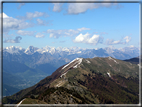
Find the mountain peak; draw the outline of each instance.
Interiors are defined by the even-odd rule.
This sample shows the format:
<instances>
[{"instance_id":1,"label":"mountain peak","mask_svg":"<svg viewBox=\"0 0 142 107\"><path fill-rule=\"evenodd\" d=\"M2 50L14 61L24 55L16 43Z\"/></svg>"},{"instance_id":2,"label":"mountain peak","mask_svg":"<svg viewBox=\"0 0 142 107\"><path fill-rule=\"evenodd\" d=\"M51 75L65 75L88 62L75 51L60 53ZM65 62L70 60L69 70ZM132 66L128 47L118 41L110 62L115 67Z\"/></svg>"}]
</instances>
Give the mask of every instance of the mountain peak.
<instances>
[{"instance_id":1,"label":"mountain peak","mask_svg":"<svg viewBox=\"0 0 142 107\"><path fill-rule=\"evenodd\" d=\"M5 51L12 54L15 53L19 53L19 51L24 51L24 49L22 47L18 46L12 46L8 47L5 47L4 50Z\"/></svg>"},{"instance_id":2,"label":"mountain peak","mask_svg":"<svg viewBox=\"0 0 142 107\"><path fill-rule=\"evenodd\" d=\"M16 49L16 48L21 50L23 48L19 46L11 46L9 47L4 48L7 49Z\"/></svg>"},{"instance_id":3,"label":"mountain peak","mask_svg":"<svg viewBox=\"0 0 142 107\"><path fill-rule=\"evenodd\" d=\"M35 47L32 46L27 47L31 49Z\"/></svg>"},{"instance_id":4,"label":"mountain peak","mask_svg":"<svg viewBox=\"0 0 142 107\"><path fill-rule=\"evenodd\" d=\"M25 51L26 54L32 54L38 50L39 48L31 46L29 46Z\"/></svg>"}]
</instances>

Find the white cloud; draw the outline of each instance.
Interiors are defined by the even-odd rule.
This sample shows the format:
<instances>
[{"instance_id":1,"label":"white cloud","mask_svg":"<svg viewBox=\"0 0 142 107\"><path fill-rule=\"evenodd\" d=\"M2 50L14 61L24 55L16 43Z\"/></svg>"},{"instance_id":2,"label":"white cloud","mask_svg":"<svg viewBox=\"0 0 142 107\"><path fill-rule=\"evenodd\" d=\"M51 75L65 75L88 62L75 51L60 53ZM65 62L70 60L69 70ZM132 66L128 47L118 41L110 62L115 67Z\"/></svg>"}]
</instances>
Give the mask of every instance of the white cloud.
<instances>
[{"instance_id":1,"label":"white cloud","mask_svg":"<svg viewBox=\"0 0 142 107\"><path fill-rule=\"evenodd\" d=\"M27 12L25 16L18 16L18 18L25 20L30 20L34 18L40 17L44 16L42 17L48 17L49 15L47 13L35 11L34 13L28 12Z\"/></svg>"},{"instance_id":2,"label":"white cloud","mask_svg":"<svg viewBox=\"0 0 142 107\"><path fill-rule=\"evenodd\" d=\"M4 33L9 32L11 30L16 30L23 29L34 26L34 24L33 23L29 23L22 20L20 20L10 17L5 14L4 18L5 17L3 20L3 27Z\"/></svg>"},{"instance_id":3,"label":"white cloud","mask_svg":"<svg viewBox=\"0 0 142 107\"><path fill-rule=\"evenodd\" d=\"M25 3L24 3L20 3L18 7L19 10L24 4L25 6Z\"/></svg>"},{"instance_id":4,"label":"white cloud","mask_svg":"<svg viewBox=\"0 0 142 107\"><path fill-rule=\"evenodd\" d=\"M115 41L112 39L107 39L106 42L107 45L113 45L118 44L122 44L121 40Z\"/></svg>"},{"instance_id":5,"label":"white cloud","mask_svg":"<svg viewBox=\"0 0 142 107\"><path fill-rule=\"evenodd\" d=\"M103 37L101 37L98 35L93 35L89 40L88 38L88 43L96 45L96 44L104 42L103 41Z\"/></svg>"},{"instance_id":6,"label":"white cloud","mask_svg":"<svg viewBox=\"0 0 142 107\"><path fill-rule=\"evenodd\" d=\"M38 24L42 25L43 24L44 24L43 20L39 19L37 19Z\"/></svg>"},{"instance_id":7,"label":"white cloud","mask_svg":"<svg viewBox=\"0 0 142 107\"><path fill-rule=\"evenodd\" d=\"M10 38L14 37L16 36L14 34L10 34L7 32L6 34L5 32L3 38L6 39L12 39Z\"/></svg>"},{"instance_id":8,"label":"white cloud","mask_svg":"<svg viewBox=\"0 0 142 107\"><path fill-rule=\"evenodd\" d=\"M131 37L127 36L124 38L126 42L127 44L131 39Z\"/></svg>"},{"instance_id":9,"label":"white cloud","mask_svg":"<svg viewBox=\"0 0 142 107\"><path fill-rule=\"evenodd\" d=\"M56 12L60 12L62 9L62 5L64 4L60 3L52 3L54 4L53 11Z\"/></svg>"},{"instance_id":10,"label":"white cloud","mask_svg":"<svg viewBox=\"0 0 142 107\"><path fill-rule=\"evenodd\" d=\"M45 21L38 18L37 20L36 18L36 20L38 24L38 25L42 25L45 26L49 24L49 23Z\"/></svg>"},{"instance_id":11,"label":"white cloud","mask_svg":"<svg viewBox=\"0 0 142 107\"><path fill-rule=\"evenodd\" d=\"M68 12L70 14L77 14L85 12L89 9L99 8L98 7L96 4L92 3L71 3L70 5L69 3Z\"/></svg>"},{"instance_id":12,"label":"white cloud","mask_svg":"<svg viewBox=\"0 0 142 107\"><path fill-rule=\"evenodd\" d=\"M35 37L38 38L43 38L45 35L41 33L37 33Z\"/></svg>"},{"instance_id":13,"label":"white cloud","mask_svg":"<svg viewBox=\"0 0 142 107\"><path fill-rule=\"evenodd\" d=\"M33 36L36 31L27 31L19 30L18 29L17 34L24 36L27 36L25 35L29 36Z\"/></svg>"},{"instance_id":14,"label":"white cloud","mask_svg":"<svg viewBox=\"0 0 142 107\"><path fill-rule=\"evenodd\" d=\"M114 44L116 44L120 43L120 40L116 41L113 41Z\"/></svg>"},{"instance_id":15,"label":"white cloud","mask_svg":"<svg viewBox=\"0 0 142 107\"><path fill-rule=\"evenodd\" d=\"M89 30L91 29L89 28L82 27L82 28L77 29L78 31Z\"/></svg>"},{"instance_id":16,"label":"white cloud","mask_svg":"<svg viewBox=\"0 0 142 107\"><path fill-rule=\"evenodd\" d=\"M75 38L74 42L82 42L86 41L88 37L90 34L88 33L84 34L86 35L80 34Z\"/></svg>"},{"instance_id":17,"label":"white cloud","mask_svg":"<svg viewBox=\"0 0 142 107\"><path fill-rule=\"evenodd\" d=\"M18 30L23 29L34 26L34 24L32 23L24 22L26 21L16 19L8 16L4 13L3 24L3 29L4 33L6 33L10 31L11 30Z\"/></svg>"},{"instance_id":18,"label":"white cloud","mask_svg":"<svg viewBox=\"0 0 142 107\"><path fill-rule=\"evenodd\" d=\"M38 17L45 16L46 14L42 12L35 11L34 13L28 12L27 11L26 16L29 20L30 19Z\"/></svg>"},{"instance_id":19,"label":"white cloud","mask_svg":"<svg viewBox=\"0 0 142 107\"><path fill-rule=\"evenodd\" d=\"M102 7L110 7L114 4L112 3L70 3L68 7L68 11L67 9L69 15L70 14L77 14L86 12L89 8L90 10ZM116 5L116 4L115 3L115 5Z\"/></svg>"},{"instance_id":20,"label":"white cloud","mask_svg":"<svg viewBox=\"0 0 142 107\"><path fill-rule=\"evenodd\" d=\"M39 33L38 32L35 36L36 31L27 31L19 30L18 29L17 34L24 36L27 36L25 35L29 36L33 36L37 38L42 38L46 35L42 34L45 32Z\"/></svg>"},{"instance_id":21,"label":"white cloud","mask_svg":"<svg viewBox=\"0 0 142 107\"><path fill-rule=\"evenodd\" d=\"M18 36L16 37L14 38L16 39L8 39L4 40L4 43L20 43L20 39L21 41L22 37Z\"/></svg>"},{"instance_id":22,"label":"white cloud","mask_svg":"<svg viewBox=\"0 0 142 107\"><path fill-rule=\"evenodd\" d=\"M4 12L3 14L3 18L9 18L9 16L7 16ZM1 17L1 12L0 14L0 19Z\"/></svg>"},{"instance_id":23,"label":"white cloud","mask_svg":"<svg viewBox=\"0 0 142 107\"><path fill-rule=\"evenodd\" d=\"M124 44L128 43L131 39L131 37L127 36L122 39L120 40L115 40L115 41L112 39L107 39L106 42L107 45L113 45L120 44Z\"/></svg>"},{"instance_id":24,"label":"white cloud","mask_svg":"<svg viewBox=\"0 0 142 107\"><path fill-rule=\"evenodd\" d=\"M7 35L9 31L12 30L20 30L16 32L21 35L33 35L34 32L30 31L22 31L22 29L24 29L35 26L36 24L31 22L27 22L24 20L22 20L10 17L4 13L3 14L3 33L6 34L7 32ZM31 18L38 17L45 15L45 14L40 12L36 12L34 13L28 13L26 17L29 19ZM44 21L40 19L37 19L38 26L39 25L48 25L48 22Z\"/></svg>"},{"instance_id":25,"label":"white cloud","mask_svg":"<svg viewBox=\"0 0 142 107\"><path fill-rule=\"evenodd\" d=\"M102 43L103 41L103 37L99 36L100 35L96 35L94 34L91 38L90 35L91 34L87 33L83 35L82 33L78 35L74 40L74 42L82 43L86 43L96 45L99 43Z\"/></svg>"},{"instance_id":26,"label":"white cloud","mask_svg":"<svg viewBox=\"0 0 142 107\"><path fill-rule=\"evenodd\" d=\"M61 30L57 30L49 29L48 28L47 33L51 34L49 36L51 37L58 38L62 36L73 36L79 34L81 31L86 30L91 30L88 28L82 27L84 28L75 29L77 30L72 29L66 30L68 29Z\"/></svg>"}]
</instances>

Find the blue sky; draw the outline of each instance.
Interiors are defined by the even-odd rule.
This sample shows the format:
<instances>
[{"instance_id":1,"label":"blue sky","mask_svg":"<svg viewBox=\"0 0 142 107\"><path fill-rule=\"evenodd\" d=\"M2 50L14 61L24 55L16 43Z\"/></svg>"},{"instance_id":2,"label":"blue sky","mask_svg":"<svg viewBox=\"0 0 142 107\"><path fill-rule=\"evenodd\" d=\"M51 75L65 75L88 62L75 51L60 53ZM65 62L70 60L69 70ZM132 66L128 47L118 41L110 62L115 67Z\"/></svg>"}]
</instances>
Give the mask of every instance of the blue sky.
<instances>
[{"instance_id":1,"label":"blue sky","mask_svg":"<svg viewBox=\"0 0 142 107\"><path fill-rule=\"evenodd\" d=\"M139 9L140 3L3 3L3 18L4 16L3 25L3 47L12 46L20 46L26 48L31 45L37 47L41 48L46 46L61 47L72 47L74 46L84 48L102 48L110 46L113 46L117 48L121 48L131 46L139 47L139 21L140 23L139 14Z\"/></svg>"}]
</instances>

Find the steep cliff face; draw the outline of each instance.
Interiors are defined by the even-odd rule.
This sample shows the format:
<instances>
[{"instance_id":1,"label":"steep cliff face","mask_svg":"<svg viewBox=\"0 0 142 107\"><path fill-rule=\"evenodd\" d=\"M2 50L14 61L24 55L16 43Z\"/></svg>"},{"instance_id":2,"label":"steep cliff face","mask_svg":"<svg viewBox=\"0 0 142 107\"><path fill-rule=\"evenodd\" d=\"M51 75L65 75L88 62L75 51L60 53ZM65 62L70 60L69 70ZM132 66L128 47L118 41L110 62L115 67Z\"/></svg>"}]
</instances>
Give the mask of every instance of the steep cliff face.
<instances>
[{"instance_id":1,"label":"steep cliff face","mask_svg":"<svg viewBox=\"0 0 142 107\"><path fill-rule=\"evenodd\" d=\"M3 103L17 103L21 101L22 99L27 98L23 101L24 105L26 103L31 103L33 102L27 102L27 99L30 99L35 100L34 104L35 102L36 104L37 100L41 103L54 104L106 104L138 104L139 102L139 67L138 65L123 61L115 59L111 57L101 58L98 57L90 59L77 58L67 64L62 66L55 71L52 75L45 78L35 85L27 89L23 90L18 93L14 94L13 96L5 97L3 101Z\"/></svg>"}]
</instances>

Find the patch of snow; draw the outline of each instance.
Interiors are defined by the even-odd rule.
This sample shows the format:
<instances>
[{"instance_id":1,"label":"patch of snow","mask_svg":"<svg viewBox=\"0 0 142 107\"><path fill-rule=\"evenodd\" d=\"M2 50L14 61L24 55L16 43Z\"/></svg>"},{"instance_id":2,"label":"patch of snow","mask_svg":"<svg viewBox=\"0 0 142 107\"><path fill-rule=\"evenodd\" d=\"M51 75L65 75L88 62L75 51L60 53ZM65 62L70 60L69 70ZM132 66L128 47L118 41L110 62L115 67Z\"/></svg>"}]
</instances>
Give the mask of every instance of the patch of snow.
<instances>
[{"instance_id":1,"label":"patch of snow","mask_svg":"<svg viewBox=\"0 0 142 107\"><path fill-rule=\"evenodd\" d=\"M22 50L22 47L19 47L20 50Z\"/></svg>"},{"instance_id":2,"label":"patch of snow","mask_svg":"<svg viewBox=\"0 0 142 107\"><path fill-rule=\"evenodd\" d=\"M128 47L132 48L135 46L131 45Z\"/></svg>"},{"instance_id":3,"label":"patch of snow","mask_svg":"<svg viewBox=\"0 0 142 107\"><path fill-rule=\"evenodd\" d=\"M79 61L78 64L73 67L73 68L77 68L78 65L81 64L83 58L78 58L77 60Z\"/></svg>"},{"instance_id":4,"label":"patch of snow","mask_svg":"<svg viewBox=\"0 0 142 107\"><path fill-rule=\"evenodd\" d=\"M118 63L115 59L114 62L116 62L118 65Z\"/></svg>"},{"instance_id":5,"label":"patch of snow","mask_svg":"<svg viewBox=\"0 0 142 107\"><path fill-rule=\"evenodd\" d=\"M42 51L42 53L47 52L49 51Z\"/></svg>"},{"instance_id":6,"label":"patch of snow","mask_svg":"<svg viewBox=\"0 0 142 107\"><path fill-rule=\"evenodd\" d=\"M115 63L120 64L118 62L109 56L108 58L109 60L113 60Z\"/></svg>"},{"instance_id":7,"label":"patch of snow","mask_svg":"<svg viewBox=\"0 0 142 107\"><path fill-rule=\"evenodd\" d=\"M66 68L67 66L76 60L75 58L74 60L73 60L69 63L65 65L62 69Z\"/></svg>"},{"instance_id":8,"label":"patch of snow","mask_svg":"<svg viewBox=\"0 0 142 107\"><path fill-rule=\"evenodd\" d=\"M68 71L64 73L60 76L62 79L62 76L66 75Z\"/></svg>"},{"instance_id":9,"label":"patch of snow","mask_svg":"<svg viewBox=\"0 0 142 107\"><path fill-rule=\"evenodd\" d=\"M66 68L68 66L73 62L77 60L78 62L79 60L79 63L73 67L73 68L80 64L81 63L83 58L77 58L73 60L69 63L65 65L62 69Z\"/></svg>"},{"instance_id":10,"label":"patch of snow","mask_svg":"<svg viewBox=\"0 0 142 107\"><path fill-rule=\"evenodd\" d=\"M86 60L88 64L89 62L90 64L90 61Z\"/></svg>"},{"instance_id":11,"label":"patch of snow","mask_svg":"<svg viewBox=\"0 0 142 107\"><path fill-rule=\"evenodd\" d=\"M109 56L108 59L111 60L113 59Z\"/></svg>"},{"instance_id":12,"label":"patch of snow","mask_svg":"<svg viewBox=\"0 0 142 107\"><path fill-rule=\"evenodd\" d=\"M81 51L80 51L76 53L81 53Z\"/></svg>"},{"instance_id":13,"label":"patch of snow","mask_svg":"<svg viewBox=\"0 0 142 107\"><path fill-rule=\"evenodd\" d=\"M53 47L54 48L50 48L49 53L52 55L55 53L56 49Z\"/></svg>"},{"instance_id":14,"label":"patch of snow","mask_svg":"<svg viewBox=\"0 0 142 107\"><path fill-rule=\"evenodd\" d=\"M69 52L70 50L69 49L65 47L65 48L62 49L62 51Z\"/></svg>"},{"instance_id":15,"label":"patch of snow","mask_svg":"<svg viewBox=\"0 0 142 107\"><path fill-rule=\"evenodd\" d=\"M25 54L28 50L27 48L25 51Z\"/></svg>"},{"instance_id":16,"label":"patch of snow","mask_svg":"<svg viewBox=\"0 0 142 107\"><path fill-rule=\"evenodd\" d=\"M110 64L108 65L112 67Z\"/></svg>"},{"instance_id":17,"label":"patch of snow","mask_svg":"<svg viewBox=\"0 0 142 107\"><path fill-rule=\"evenodd\" d=\"M21 106L19 105L26 99L21 100L23 101L19 101L21 102L17 104L17 107Z\"/></svg>"},{"instance_id":18,"label":"patch of snow","mask_svg":"<svg viewBox=\"0 0 142 107\"><path fill-rule=\"evenodd\" d=\"M48 49L39 49L37 50L36 51L42 54L49 51Z\"/></svg>"},{"instance_id":19,"label":"patch of snow","mask_svg":"<svg viewBox=\"0 0 142 107\"><path fill-rule=\"evenodd\" d=\"M110 73L107 72L108 76L111 77Z\"/></svg>"},{"instance_id":20,"label":"patch of snow","mask_svg":"<svg viewBox=\"0 0 142 107\"><path fill-rule=\"evenodd\" d=\"M76 65L72 68L77 68L77 65Z\"/></svg>"},{"instance_id":21,"label":"patch of snow","mask_svg":"<svg viewBox=\"0 0 142 107\"><path fill-rule=\"evenodd\" d=\"M59 83L59 84L56 85L56 87L60 87L62 82L61 80Z\"/></svg>"}]
</instances>

